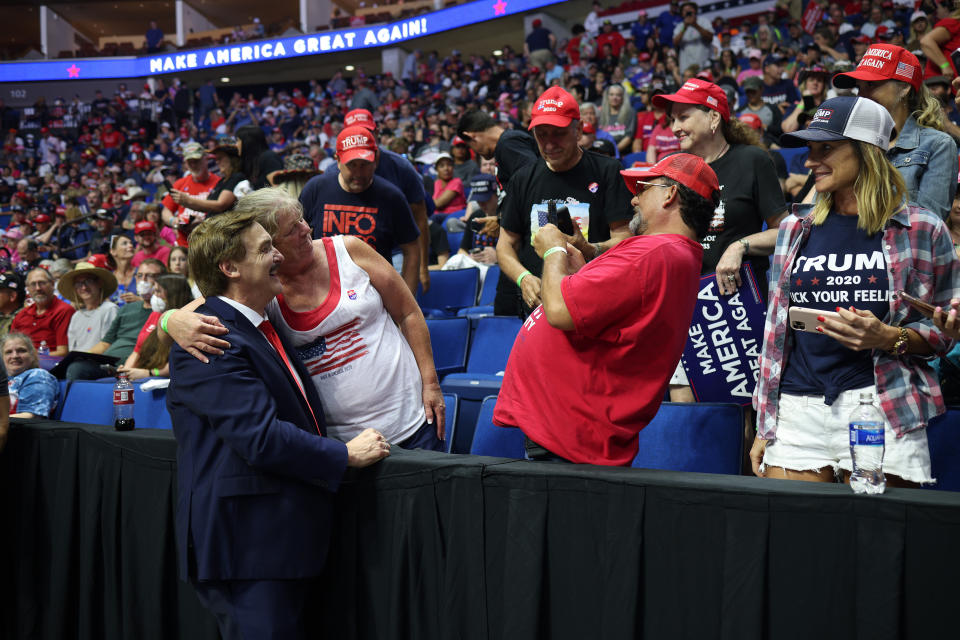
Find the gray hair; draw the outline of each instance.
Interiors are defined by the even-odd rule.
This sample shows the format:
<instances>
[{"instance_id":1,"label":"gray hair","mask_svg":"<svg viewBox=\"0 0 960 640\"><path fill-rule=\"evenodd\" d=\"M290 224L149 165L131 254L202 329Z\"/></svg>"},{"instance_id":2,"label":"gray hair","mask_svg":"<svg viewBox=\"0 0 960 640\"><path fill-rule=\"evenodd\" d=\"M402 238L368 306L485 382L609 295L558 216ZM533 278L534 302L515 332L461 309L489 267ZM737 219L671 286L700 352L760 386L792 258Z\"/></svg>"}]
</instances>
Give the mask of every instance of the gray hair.
<instances>
[{"instance_id":1,"label":"gray hair","mask_svg":"<svg viewBox=\"0 0 960 640\"><path fill-rule=\"evenodd\" d=\"M251 212L255 214L257 222L261 224L272 237L277 232L278 226L276 220L277 214L283 211L291 211L298 215L303 211L299 200L282 187L270 187L254 191L239 200L233 211L240 213L246 213Z\"/></svg>"}]
</instances>

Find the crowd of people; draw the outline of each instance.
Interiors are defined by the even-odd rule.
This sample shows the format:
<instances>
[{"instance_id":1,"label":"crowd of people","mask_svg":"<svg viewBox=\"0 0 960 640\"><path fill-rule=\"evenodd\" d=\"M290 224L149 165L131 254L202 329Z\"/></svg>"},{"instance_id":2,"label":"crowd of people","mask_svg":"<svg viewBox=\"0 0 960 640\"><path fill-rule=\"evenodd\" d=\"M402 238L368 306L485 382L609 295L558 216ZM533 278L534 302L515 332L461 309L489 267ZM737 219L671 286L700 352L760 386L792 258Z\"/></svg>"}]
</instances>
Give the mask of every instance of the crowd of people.
<instances>
[{"instance_id":1,"label":"crowd of people","mask_svg":"<svg viewBox=\"0 0 960 640\"><path fill-rule=\"evenodd\" d=\"M748 432L752 470L761 477L843 481L852 471L846 420L863 393L875 397L885 418L888 483L915 486L933 482L925 426L946 407L935 357L949 364L960 352L960 204L953 51L960 42L960 11L938 3L822 3L812 34L786 9L734 22L702 19L697 4L673 2L662 14L624 23L599 5L566 35L534 20L521 48L490 56L412 52L397 74L342 76L244 93L151 81L138 97L121 84L113 98L37 105L20 113L0 105L6 135L0 169L0 197L10 218L0 250L0 335L12 416L50 416L58 387L44 365L64 355L66 379L95 379L121 371L133 379L170 376L169 405L179 449L178 561L227 637L260 636L264 619L283 637L296 637L306 590L292 578L314 577L322 568L332 494L346 467L374 464L396 447L445 450L444 404L427 327L415 293L431 286L431 266L499 265L495 313L525 318L509 358L493 421L523 431L527 456L534 460L628 466L637 452L638 434L655 415L666 392L676 401L694 400L681 356L703 275L726 297L741 291L748 262L768 307ZM286 555L291 528L313 554L293 562ZM806 332L789 325L789 313L800 308L817 318ZM219 509L220 500L245 496L248 511ZM461 246L447 247L448 234L463 231Z\"/></svg>"},{"instance_id":2,"label":"crowd of people","mask_svg":"<svg viewBox=\"0 0 960 640\"><path fill-rule=\"evenodd\" d=\"M430 270L450 265L500 265L495 314L530 317L524 331L571 330L597 338L614 325L573 297L607 294L603 282L617 261L633 262L624 242L663 227L700 243L698 274L713 273L722 295L741 288L741 266L748 261L772 306L813 298L783 289L791 262L779 263L784 230L813 206L814 229L828 228L865 207L840 206L862 199L865 181L840 185L831 153L849 143L863 174L892 170L902 180L882 203L871 203L869 222L842 233L867 234L866 247L894 221L915 229L899 208L902 200L947 222L922 221L957 247L958 112L950 90L956 72L949 54L960 41L960 13L941 3L864 2L822 4L814 32L805 31L794 6L737 20L703 19L695 2L674 2L656 17L640 10L632 22L600 4L568 33L553 33L537 18L518 49L506 45L495 56L413 51L396 74L336 73L328 79L241 91L153 79L138 93L119 82L112 98L42 100L20 111L0 104L0 120L6 132L0 168L0 202L9 218L0 249L0 333L29 337L37 362L77 352L111 357L132 379L169 375L170 334L201 359L220 354L230 343L212 335L218 324L170 312L203 297L203 286L191 269L190 237L203 221L259 204L274 215L260 221L287 262L277 270L285 292L267 311L286 338L308 351L343 326L371 321L367 315L315 323L333 282L353 282L352 292L374 288L381 303L376 326L399 325L388 349L405 364L379 365L410 385L387 384L398 397L385 414L400 422L385 431L390 442L442 448L442 400L413 295L430 286ZM507 370L497 422L524 429L531 451L580 462L624 464L634 435L653 415L664 390L656 379L631 412L611 396L607 430L625 429L614 447L600 435L595 452L576 451L528 422L526 381L538 377L526 349L517 349ZM823 395L831 406L835 389L811 382L823 373L843 387L847 351L824 353L815 336L797 336L796 347L804 359L758 387L759 439L775 440L778 394ZM884 324L883 341L904 324L906 310L888 292L903 289L949 307L953 255L917 256L914 241L901 249L930 262L931 283L896 282L880 271L871 318ZM881 107L872 123L874 137L803 138L843 110L865 101ZM721 193L705 224L694 218L715 195L674 178L677 157L700 160L696 173ZM903 339L919 353L940 353L952 344L930 320ZM68 379L96 379L115 372L99 358L74 357L64 373ZM689 382L671 346L672 375L662 383L675 401L693 401ZM936 401L892 423L905 433L925 424L944 404ZM345 390L321 396L325 407L348 395L364 367L350 363L354 376L322 376ZM858 307L825 320L823 330L850 351L835 323L857 324ZM321 350L302 357L325 375L342 367ZM362 407L345 408L330 424L366 425ZM810 261L818 245L804 226L799 257ZM567 271L551 271L543 253L566 255ZM873 389L892 412L888 373ZM936 374L920 366L904 379L936 383ZM849 366L861 384L871 379L862 358ZM664 216L636 218L643 200ZM878 382L883 363L881 340L873 345ZM351 339L372 340L369 328L351 328ZM930 474L902 472L904 480L927 482ZM565 291L563 275L589 284ZM768 333L785 328L776 314L768 319ZM461 246L448 247L448 234L463 231ZM789 461L773 455L771 467L791 470ZM801 143L809 138L809 151L778 153ZM317 269L317 290L301 276ZM599 400L585 393L583 415ZM884 247L887 269L894 269L890 245ZM614 350L597 361L629 357ZM806 205L789 217L790 203ZM863 145L883 148L882 159Z\"/></svg>"}]
</instances>

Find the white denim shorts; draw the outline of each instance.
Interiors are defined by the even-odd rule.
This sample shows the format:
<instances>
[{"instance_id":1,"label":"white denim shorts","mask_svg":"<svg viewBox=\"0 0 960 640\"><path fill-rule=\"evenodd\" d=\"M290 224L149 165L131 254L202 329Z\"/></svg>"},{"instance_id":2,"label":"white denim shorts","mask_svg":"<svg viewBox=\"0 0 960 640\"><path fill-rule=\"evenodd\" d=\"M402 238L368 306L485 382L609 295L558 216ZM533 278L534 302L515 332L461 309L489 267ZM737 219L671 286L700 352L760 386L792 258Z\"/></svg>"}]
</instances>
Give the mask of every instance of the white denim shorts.
<instances>
[{"instance_id":1,"label":"white denim shorts","mask_svg":"<svg viewBox=\"0 0 960 640\"><path fill-rule=\"evenodd\" d=\"M763 458L763 464L798 471L818 470L829 465L835 470L853 471L849 447L849 417L858 405L860 392L872 392L877 403L876 387L842 392L831 406L825 405L823 396L801 396L780 394L776 438L768 443ZM910 482L921 483L933 483L926 429L913 430L898 438L885 418L885 449L882 467L885 474L892 474Z\"/></svg>"}]
</instances>

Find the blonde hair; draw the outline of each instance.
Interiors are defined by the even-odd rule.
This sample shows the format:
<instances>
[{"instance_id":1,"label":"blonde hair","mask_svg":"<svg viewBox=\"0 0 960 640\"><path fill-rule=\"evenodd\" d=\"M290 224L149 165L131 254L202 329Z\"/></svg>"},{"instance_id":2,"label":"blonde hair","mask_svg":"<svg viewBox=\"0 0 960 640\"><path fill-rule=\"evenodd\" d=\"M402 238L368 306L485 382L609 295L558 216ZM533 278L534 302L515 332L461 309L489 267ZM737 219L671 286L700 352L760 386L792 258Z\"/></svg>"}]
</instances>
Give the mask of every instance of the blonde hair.
<instances>
[{"instance_id":1,"label":"blonde hair","mask_svg":"<svg viewBox=\"0 0 960 640\"><path fill-rule=\"evenodd\" d=\"M297 198L281 186L257 190L246 196L239 202L236 210L253 212L258 223L273 237L278 232L278 225L276 221L277 214L282 211L290 211L298 215L302 212L302 206ZM247 198L254 198L248 202Z\"/></svg>"},{"instance_id":2,"label":"blonde hair","mask_svg":"<svg viewBox=\"0 0 960 640\"><path fill-rule=\"evenodd\" d=\"M911 90L908 96L908 108L920 126L931 128L944 132L943 112L939 102L933 95L925 84L921 84L920 89L916 91Z\"/></svg>"},{"instance_id":3,"label":"blonde hair","mask_svg":"<svg viewBox=\"0 0 960 640\"><path fill-rule=\"evenodd\" d=\"M895 167L889 162L884 151L877 146L858 141L851 141L853 145L860 162L860 168L854 186L854 192L857 203L858 227L870 234L878 233L883 230L887 222L899 209L907 194L907 188L904 180ZM833 207L833 193L820 193L812 211L812 222L816 225L823 224Z\"/></svg>"}]
</instances>

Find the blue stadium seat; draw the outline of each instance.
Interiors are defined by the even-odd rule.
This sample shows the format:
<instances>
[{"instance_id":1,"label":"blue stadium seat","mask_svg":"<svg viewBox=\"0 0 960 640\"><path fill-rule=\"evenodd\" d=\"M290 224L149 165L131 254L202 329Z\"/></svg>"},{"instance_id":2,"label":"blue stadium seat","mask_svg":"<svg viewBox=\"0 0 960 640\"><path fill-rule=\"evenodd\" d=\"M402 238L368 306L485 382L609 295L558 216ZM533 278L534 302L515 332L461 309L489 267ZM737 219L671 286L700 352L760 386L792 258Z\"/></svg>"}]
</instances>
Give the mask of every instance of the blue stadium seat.
<instances>
[{"instance_id":1,"label":"blue stadium seat","mask_svg":"<svg viewBox=\"0 0 960 640\"><path fill-rule=\"evenodd\" d=\"M437 376L441 379L449 373L464 371L466 363L470 331L469 320L465 318L451 318L435 319L431 318L426 321L428 326Z\"/></svg>"},{"instance_id":2,"label":"blue stadium seat","mask_svg":"<svg viewBox=\"0 0 960 640\"><path fill-rule=\"evenodd\" d=\"M497 286L500 276L501 271L498 265L491 265L488 269L484 279L482 287L476 303L478 306L493 305L495 299Z\"/></svg>"},{"instance_id":3,"label":"blue stadium seat","mask_svg":"<svg viewBox=\"0 0 960 640\"><path fill-rule=\"evenodd\" d=\"M472 307L477 300L477 291L480 287L480 270L475 267L467 269L452 269L448 271L430 271L430 289L425 293L421 290L417 289L417 300L425 316L432 317L452 317L457 315L457 311L465 307Z\"/></svg>"},{"instance_id":4,"label":"blue stadium seat","mask_svg":"<svg viewBox=\"0 0 960 640\"><path fill-rule=\"evenodd\" d=\"M452 446L452 453L468 453L472 443L474 429L482 400L489 395L498 393L502 382L502 376L496 375L505 369L511 348L522 323L518 317L479 317L472 335L466 372L449 374L442 379L441 386L444 392L457 394L460 400L457 433Z\"/></svg>"},{"instance_id":5,"label":"blue stadium seat","mask_svg":"<svg viewBox=\"0 0 960 640\"><path fill-rule=\"evenodd\" d=\"M706 403L674 403L664 402L653 420L639 433L639 450L631 466L641 468L738 475L741 468L744 426L742 406L734 404Z\"/></svg>"},{"instance_id":6,"label":"blue stadium seat","mask_svg":"<svg viewBox=\"0 0 960 640\"><path fill-rule=\"evenodd\" d=\"M172 429L171 419L166 407L166 389L158 389L150 391L143 391L141 387L142 383L135 383L135 403L134 410L135 428L147 428Z\"/></svg>"},{"instance_id":7,"label":"blue stadium seat","mask_svg":"<svg viewBox=\"0 0 960 640\"><path fill-rule=\"evenodd\" d=\"M445 451L449 453L455 436L458 410L458 397L454 394L443 394L445 406Z\"/></svg>"},{"instance_id":8,"label":"blue stadium seat","mask_svg":"<svg viewBox=\"0 0 960 640\"><path fill-rule=\"evenodd\" d=\"M927 429L928 445L931 459L932 475L938 482L930 487L939 490L952 491L960 491L960 409L952 408L943 415L938 417L931 421Z\"/></svg>"},{"instance_id":9,"label":"blue stadium seat","mask_svg":"<svg viewBox=\"0 0 960 640\"><path fill-rule=\"evenodd\" d=\"M631 168L634 162L646 163L646 152L635 152L624 155L621 159L621 162L625 168Z\"/></svg>"},{"instance_id":10,"label":"blue stadium seat","mask_svg":"<svg viewBox=\"0 0 960 640\"><path fill-rule=\"evenodd\" d=\"M458 232L446 231L451 256L457 253L461 245L464 232L462 231Z\"/></svg>"},{"instance_id":11,"label":"blue stadium seat","mask_svg":"<svg viewBox=\"0 0 960 640\"><path fill-rule=\"evenodd\" d=\"M475 426L470 453L476 455L481 455L520 459L525 458L524 435L519 428L505 428L494 425L492 420L497 397L492 395L484 398L482 402Z\"/></svg>"},{"instance_id":12,"label":"blue stadium seat","mask_svg":"<svg viewBox=\"0 0 960 640\"><path fill-rule=\"evenodd\" d=\"M59 380L59 391L57 404L50 418L54 420L60 420L66 400L67 395L70 387L71 381L67 380Z\"/></svg>"},{"instance_id":13,"label":"blue stadium seat","mask_svg":"<svg viewBox=\"0 0 960 640\"><path fill-rule=\"evenodd\" d=\"M60 417L61 421L109 426L113 426L113 380L102 382L77 380L72 382L69 388Z\"/></svg>"},{"instance_id":14,"label":"blue stadium seat","mask_svg":"<svg viewBox=\"0 0 960 640\"><path fill-rule=\"evenodd\" d=\"M476 306L472 306L461 309L456 313L458 317L476 318L494 315L494 303L496 295L497 283L500 277L500 269L498 265L491 265L486 273Z\"/></svg>"}]
</instances>

